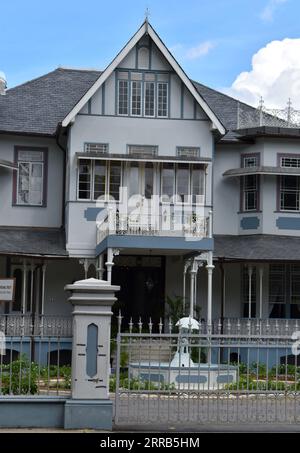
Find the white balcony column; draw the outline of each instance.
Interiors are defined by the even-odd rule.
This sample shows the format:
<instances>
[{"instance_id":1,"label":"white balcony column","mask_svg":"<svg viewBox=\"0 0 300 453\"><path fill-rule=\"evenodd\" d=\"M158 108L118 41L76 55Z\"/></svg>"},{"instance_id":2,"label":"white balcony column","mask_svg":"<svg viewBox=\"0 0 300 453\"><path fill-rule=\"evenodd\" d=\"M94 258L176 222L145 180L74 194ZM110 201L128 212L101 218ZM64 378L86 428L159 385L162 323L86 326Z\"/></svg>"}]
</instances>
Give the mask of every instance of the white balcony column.
<instances>
[{"instance_id":1,"label":"white balcony column","mask_svg":"<svg viewBox=\"0 0 300 453\"><path fill-rule=\"evenodd\" d=\"M114 265L114 257L119 255L120 251L119 249L108 248L107 251L107 261L105 264L105 265L107 269L107 280L111 285L112 277L112 269Z\"/></svg>"},{"instance_id":2,"label":"white balcony column","mask_svg":"<svg viewBox=\"0 0 300 453\"><path fill-rule=\"evenodd\" d=\"M248 267L248 318L251 319L251 312L252 294L252 281L253 271L253 267L254 266L250 265Z\"/></svg>"},{"instance_id":3,"label":"white balcony column","mask_svg":"<svg viewBox=\"0 0 300 453\"><path fill-rule=\"evenodd\" d=\"M213 264L213 253L211 250L208 254L207 266L206 267L208 275L208 281L207 286L208 284L207 291L207 323L209 332L211 332L212 324L212 283L213 271L215 267Z\"/></svg>"},{"instance_id":4,"label":"white balcony column","mask_svg":"<svg viewBox=\"0 0 300 453\"><path fill-rule=\"evenodd\" d=\"M27 263L25 259L23 262L23 285L22 304L22 314L24 315L26 312L26 308L27 290Z\"/></svg>"},{"instance_id":5,"label":"white balcony column","mask_svg":"<svg viewBox=\"0 0 300 453\"><path fill-rule=\"evenodd\" d=\"M263 279L264 269L262 265L259 268L259 318L262 319L263 315Z\"/></svg>"},{"instance_id":6,"label":"white balcony column","mask_svg":"<svg viewBox=\"0 0 300 453\"><path fill-rule=\"evenodd\" d=\"M45 307L45 285L46 273L47 265L45 262L42 266L42 300L41 309L41 313L42 317L44 315Z\"/></svg>"}]
</instances>

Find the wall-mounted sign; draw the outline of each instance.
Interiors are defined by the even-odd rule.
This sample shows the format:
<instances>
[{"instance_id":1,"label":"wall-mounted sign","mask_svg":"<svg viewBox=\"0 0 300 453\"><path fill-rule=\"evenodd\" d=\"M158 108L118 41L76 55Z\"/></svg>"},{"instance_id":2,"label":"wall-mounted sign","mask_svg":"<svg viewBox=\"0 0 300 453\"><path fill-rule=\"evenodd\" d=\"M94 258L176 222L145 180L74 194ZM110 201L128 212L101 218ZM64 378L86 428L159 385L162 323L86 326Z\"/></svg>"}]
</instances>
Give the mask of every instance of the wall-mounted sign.
<instances>
[{"instance_id":1,"label":"wall-mounted sign","mask_svg":"<svg viewBox=\"0 0 300 453\"><path fill-rule=\"evenodd\" d=\"M1 279L0 277L0 302L3 301L13 301L14 299L15 279Z\"/></svg>"}]
</instances>

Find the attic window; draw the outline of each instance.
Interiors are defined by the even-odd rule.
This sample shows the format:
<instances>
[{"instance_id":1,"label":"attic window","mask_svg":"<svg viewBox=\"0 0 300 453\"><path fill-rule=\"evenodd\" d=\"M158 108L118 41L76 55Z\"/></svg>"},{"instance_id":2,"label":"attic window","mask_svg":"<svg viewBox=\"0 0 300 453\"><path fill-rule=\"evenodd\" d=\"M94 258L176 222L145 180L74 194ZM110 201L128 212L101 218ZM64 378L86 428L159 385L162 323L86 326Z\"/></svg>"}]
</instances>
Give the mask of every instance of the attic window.
<instances>
[{"instance_id":1,"label":"attic window","mask_svg":"<svg viewBox=\"0 0 300 453\"><path fill-rule=\"evenodd\" d=\"M180 157L200 157L200 148L198 147L177 147L177 156Z\"/></svg>"},{"instance_id":2,"label":"attic window","mask_svg":"<svg viewBox=\"0 0 300 453\"><path fill-rule=\"evenodd\" d=\"M104 154L108 153L108 144L104 143L85 143L84 148L85 152L90 153L90 152L93 153Z\"/></svg>"}]
</instances>

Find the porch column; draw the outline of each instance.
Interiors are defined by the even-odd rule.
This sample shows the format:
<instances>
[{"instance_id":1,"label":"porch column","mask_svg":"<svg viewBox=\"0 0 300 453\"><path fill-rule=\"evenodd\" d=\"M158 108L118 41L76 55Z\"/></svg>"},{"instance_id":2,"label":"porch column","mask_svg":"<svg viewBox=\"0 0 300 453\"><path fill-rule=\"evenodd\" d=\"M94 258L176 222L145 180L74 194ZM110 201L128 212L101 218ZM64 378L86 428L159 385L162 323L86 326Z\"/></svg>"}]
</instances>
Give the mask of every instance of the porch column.
<instances>
[{"instance_id":1,"label":"porch column","mask_svg":"<svg viewBox=\"0 0 300 453\"><path fill-rule=\"evenodd\" d=\"M98 258L97 276L101 281L103 279L104 271L104 256L102 253Z\"/></svg>"},{"instance_id":2,"label":"porch column","mask_svg":"<svg viewBox=\"0 0 300 453\"><path fill-rule=\"evenodd\" d=\"M191 264L190 260L188 260L184 262L183 282L183 312L185 315L186 301L186 279L187 271Z\"/></svg>"},{"instance_id":3,"label":"porch column","mask_svg":"<svg viewBox=\"0 0 300 453\"><path fill-rule=\"evenodd\" d=\"M107 262L105 263L107 270L107 280L110 284L112 280L112 269L114 265L114 257L118 255L119 255L120 251L121 250L109 248L107 250Z\"/></svg>"},{"instance_id":4,"label":"porch column","mask_svg":"<svg viewBox=\"0 0 300 453\"><path fill-rule=\"evenodd\" d=\"M248 267L248 318L251 319L251 311L252 293L252 283L253 267L254 266L250 265Z\"/></svg>"},{"instance_id":5,"label":"porch column","mask_svg":"<svg viewBox=\"0 0 300 453\"><path fill-rule=\"evenodd\" d=\"M27 264L25 259L23 262L23 285L22 304L22 314L24 315L26 312L26 308L27 290Z\"/></svg>"},{"instance_id":6,"label":"porch column","mask_svg":"<svg viewBox=\"0 0 300 453\"><path fill-rule=\"evenodd\" d=\"M213 264L213 252L209 251L211 252L208 252L208 260L206 268L208 273L208 280L207 301L207 323L209 332L211 332L212 324L212 281L213 271L215 267Z\"/></svg>"},{"instance_id":7,"label":"porch column","mask_svg":"<svg viewBox=\"0 0 300 453\"><path fill-rule=\"evenodd\" d=\"M198 270L198 264L196 260L194 258L191 265L190 274L190 305L189 316L192 318L194 318L195 295L195 281Z\"/></svg>"},{"instance_id":8,"label":"porch column","mask_svg":"<svg viewBox=\"0 0 300 453\"><path fill-rule=\"evenodd\" d=\"M262 264L259 268L259 318L262 319L263 315L263 276L264 270Z\"/></svg>"},{"instance_id":9,"label":"porch column","mask_svg":"<svg viewBox=\"0 0 300 453\"><path fill-rule=\"evenodd\" d=\"M46 273L47 265L45 262L42 266L42 296L41 313L42 317L44 316L45 300L45 283Z\"/></svg>"},{"instance_id":10,"label":"porch column","mask_svg":"<svg viewBox=\"0 0 300 453\"><path fill-rule=\"evenodd\" d=\"M33 307L33 303L34 285L34 265L32 261L31 263L30 269L31 271L31 282L30 299L30 313L32 313Z\"/></svg>"}]
</instances>

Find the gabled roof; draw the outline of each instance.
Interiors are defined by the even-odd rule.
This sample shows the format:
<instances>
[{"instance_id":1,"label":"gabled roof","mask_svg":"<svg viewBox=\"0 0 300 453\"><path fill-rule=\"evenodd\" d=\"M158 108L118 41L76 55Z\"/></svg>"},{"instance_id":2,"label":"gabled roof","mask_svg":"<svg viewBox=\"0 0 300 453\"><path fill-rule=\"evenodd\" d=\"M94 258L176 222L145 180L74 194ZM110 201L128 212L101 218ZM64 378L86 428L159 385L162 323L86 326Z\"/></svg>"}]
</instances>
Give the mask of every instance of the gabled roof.
<instances>
[{"instance_id":1,"label":"gabled roof","mask_svg":"<svg viewBox=\"0 0 300 453\"><path fill-rule=\"evenodd\" d=\"M12 133L55 136L58 124L62 122L68 113L92 86L102 73L102 71L61 68L57 69L40 77L8 90L5 96L0 96L0 133ZM221 141L238 140L239 134L233 131L237 128L237 117L238 101L226 95L197 82L193 82L196 89L224 125L228 131ZM253 107L240 103L240 107L246 110L253 111Z\"/></svg>"},{"instance_id":2,"label":"gabled roof","mask_svg":"<svg viewBox=\"0 0 300 453\"><path fill-rule=\"evenodd\" d=\"M109 65L103 72L91 87L62 121L62 126L66 128L88 101L108 78L144 35L149 35L160 51L181 80L201 107L213 124L213 127L217 129L220 134L224 135L226 131L225 127L209 106L191 81L152 27L146 20L135 34Z\"/></svg>"}]
</instances>

